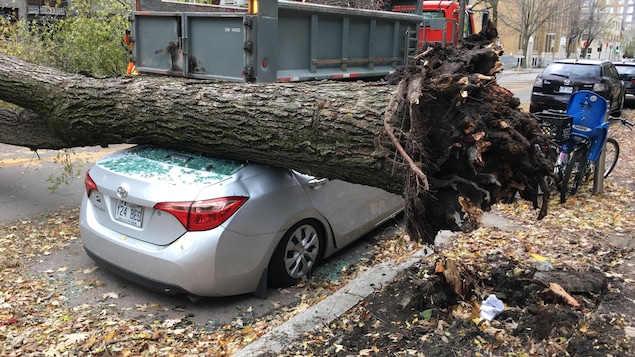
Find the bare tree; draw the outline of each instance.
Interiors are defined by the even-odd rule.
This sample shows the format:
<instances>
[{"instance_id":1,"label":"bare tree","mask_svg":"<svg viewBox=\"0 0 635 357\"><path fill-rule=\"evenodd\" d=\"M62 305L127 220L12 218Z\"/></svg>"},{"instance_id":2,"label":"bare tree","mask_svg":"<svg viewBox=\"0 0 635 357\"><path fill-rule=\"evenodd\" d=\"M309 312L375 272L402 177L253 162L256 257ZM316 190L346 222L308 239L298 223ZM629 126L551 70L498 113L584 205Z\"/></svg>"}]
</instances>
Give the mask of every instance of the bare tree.
<instances>
[{"instance_id":1,"label":"bare tree","mask_svg":"<svg viewBox=\"0 0 635 357\"><path fill-rule=\"evenodd\" d=\"M584 41L584 46L582 50L581 56L586 58L586 54L593 41L601 34L610 27L611 21L611 17L604 0L587 0L582 3L581 16L583 24L583 31L581 39Z\"/></svg>"},{"instance_id":2,"label":"bare tree","mask_svg":"<svg viewBox=\"0 0 635 357\"><path fill-rule=\"evenodd\" d=\"M498 27L499 10L498 9L499 1L501 0L478 0L474 2L474 8L478 5L484 5L490 12L491 10L490 16L490 20L494 26L494 27Z\"/></svg>"},{"instance_id":3,"label":"bare tree","mask_svg":"<svg viewBox=\"0 0 635 357\"><path fill-rule=\"evenodd\" d=\"M563 34L567 40L565 50L567 58L570 58L572 53L576 48L575 44L581 38L585 28L586 22L582 15L582 11L584 7L584 3L577 0L572 1L570 0L562 4L562 6L559 19L563 25Z\"/></svg>"},{"instance_id":4,"label":"bare tree","mask_svg":"<svg viewBox=\"0 0 635 357\"><path fill-rule=\"evenodd\" d=\"M528 50L530 39L543 25L558 15L558 1L548 0L506 0L504 6L499 7L498 17L501 22L519 34L521 38L521 45L523 53L523 66L527 67Z\"/></svg>"},{"instance_id":5,"label":"bare tree","mask_svg":"<svg viewBox=\"0 0 635 357\"><path fill-rule=\"evenodd\" d=\"M621 44L622 46L621 47L623 50L624 55L631 58L635 55L635 27L632 26L627 28L624 32L624 36Z\"/></svg>"}]
</instances>

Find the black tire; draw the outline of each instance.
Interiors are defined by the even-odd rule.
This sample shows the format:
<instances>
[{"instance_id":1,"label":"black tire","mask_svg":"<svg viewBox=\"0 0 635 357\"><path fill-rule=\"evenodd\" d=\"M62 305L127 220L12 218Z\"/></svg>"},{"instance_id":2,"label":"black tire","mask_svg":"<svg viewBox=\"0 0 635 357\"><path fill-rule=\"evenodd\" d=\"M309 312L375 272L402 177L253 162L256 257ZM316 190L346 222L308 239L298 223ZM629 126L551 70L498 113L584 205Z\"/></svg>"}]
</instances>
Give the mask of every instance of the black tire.
<instances>
[{"instance_id":1,"label":"black tire","mask_svg":"<svg viewBox=\"0 0 635 357\"><path fill-rule=\"evenodd\" d=\"M273 254L269 263L268 274L268 282L270 286L281 288L294 285L301 280L304 276L308 276L319 260L321 258L326 240L324 230L320 224L311 220L303 220L291 227L285 234L277 246Z\"/></svg>"},{"instance_id":2,"label":"black tire","mask_svg":"<svg viewBox=\"0 0 635 357\"><path fill-rule=\"evenodd\" d=\"M551 175L547 176L546 179L547 186L549 187L551 193L555 192L559 189L559 185L562 180L563 171L564 169L558 166L558 160L559 152L552 146L547 153L546 156L549 161L554 163L554 170Z\"/></svg>"},{"instance_id":3,"label":"black tire","mask_svg":"<svg viewBox=\"0 0 635 357\"><path fill-rule=\"evenodd\" d=\"M560 188L560 203L565 203L568 196L573 196L577 191L582 182L583 179L586 172L586 167L588 163L588 160L586 156L586 152L576 150L573 153L565 169Z\"/></svg>"},{"instance_id":4,"label":"black tire","mask_svg":"<svg viewBox=\"0 0 635 357\"><path fill-rule=\"evenodd\" d=\"M607 178L616 166L620 151L619 144L614 138L610 137L607 140L605 150L606 150L605 159L605 165L604 178Z\"/></svg>"}]
</instances>

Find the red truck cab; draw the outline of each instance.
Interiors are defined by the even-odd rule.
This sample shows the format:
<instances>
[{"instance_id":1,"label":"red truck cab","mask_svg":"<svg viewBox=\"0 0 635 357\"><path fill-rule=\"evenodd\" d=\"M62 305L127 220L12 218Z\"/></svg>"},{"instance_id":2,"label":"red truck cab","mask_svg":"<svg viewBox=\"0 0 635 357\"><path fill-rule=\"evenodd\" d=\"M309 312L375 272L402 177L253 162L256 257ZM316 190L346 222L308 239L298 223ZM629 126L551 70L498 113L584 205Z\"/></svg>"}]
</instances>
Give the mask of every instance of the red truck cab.
<instances>
[{"instance_id":1,"label":"red truck cab","mask_svg":"<svg viewBox=\"0 0 635 357\"><path fill-rule=\"evenodd\" d=\"M459 31L460 13L460 6L459 2L453 1L430 1L424 0L422 3L422 15L423 19L419 35L419 47L424 42L442 42L448 45L457 44L459 39L475 33L474 17L470 7L466 7L466 12L464 16L465 21L462 31ZM416 13L416 3L411 0L397 0L392 2L391 11L407 13Z\"/></svg>"}]
</instances>

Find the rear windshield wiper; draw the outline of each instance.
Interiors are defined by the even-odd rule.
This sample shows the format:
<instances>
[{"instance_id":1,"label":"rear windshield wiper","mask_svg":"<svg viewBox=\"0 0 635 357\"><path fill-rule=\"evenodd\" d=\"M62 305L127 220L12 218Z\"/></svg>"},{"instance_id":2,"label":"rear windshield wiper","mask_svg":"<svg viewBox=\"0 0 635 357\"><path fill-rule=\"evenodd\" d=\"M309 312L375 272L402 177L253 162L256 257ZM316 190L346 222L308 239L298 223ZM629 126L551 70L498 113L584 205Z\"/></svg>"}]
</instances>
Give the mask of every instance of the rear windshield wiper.
<instances>
[{"instance_id":1,"label":"rear windshield wiper","mask_svg":"<svg viewBox=\"0 0 635 357\"><path fill-rule=\"evenodd\" d=\"M551 75L560 77L565 78L569 78L569 76L564 74L556 73L548 73Z\"/></svg>"}]
</instances>

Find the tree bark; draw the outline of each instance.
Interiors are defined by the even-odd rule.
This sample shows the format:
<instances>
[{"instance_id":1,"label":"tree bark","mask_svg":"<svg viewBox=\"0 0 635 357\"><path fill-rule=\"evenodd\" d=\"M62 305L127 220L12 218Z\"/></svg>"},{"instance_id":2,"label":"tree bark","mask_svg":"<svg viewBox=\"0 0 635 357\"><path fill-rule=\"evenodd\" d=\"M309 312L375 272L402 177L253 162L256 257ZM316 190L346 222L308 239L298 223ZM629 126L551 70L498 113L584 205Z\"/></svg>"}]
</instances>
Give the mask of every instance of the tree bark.
<instances>
[{"instance_id":1,"label":"tree bark","mask_svg":"<svg viewBox=\"0 0 635 357\"><path fill-rule=\"evenodd\" d=\"M99 79L65 73L31 64L0 54L0 99L28 109L23 111L8 109L0 110L0 142L37 149L52 149L125 143L150 143L187 149L220 157L240 159L291 168L321 177L336 178L383 188L401 194L403 183L398 167L386 158L390 150L389 142L378 140L383 127L382 114L395 87L386 83L342 82L279 83L263 84L231 83L148 76Z\"/></svg>"},{"instance_id":2,"label":"tree bark","mask_svg":"<svg viewBox=\"0 0 635 357\"><path fill-rule=\"evenodd\" d=\"M538 219L546 216L549 191L545 178L553 172L553 166L540 149L548 146L548 138L531 115L518 110L519 101L511 92L497 85L494 75L502 70L498 51L487 45L498 35L494 27L488 26L456 47L427 44L414 56L412 65L400 70L386 82L377 83L342 81L261 84L231 83L148 76L99 79L65 73L28 64L0 54L0 99L28 109L24 111L6 110L0 117L0 141L37 149L133 143L146 143L189 150L219 157L240 159L289 168L317 176L380 187L405 196L406 227L412 238L432 243L438 231L444 229L469 231L478 228L483 211L518 192L537 207L539 194L544 195Z\"/></svg>"}]
</instances>

